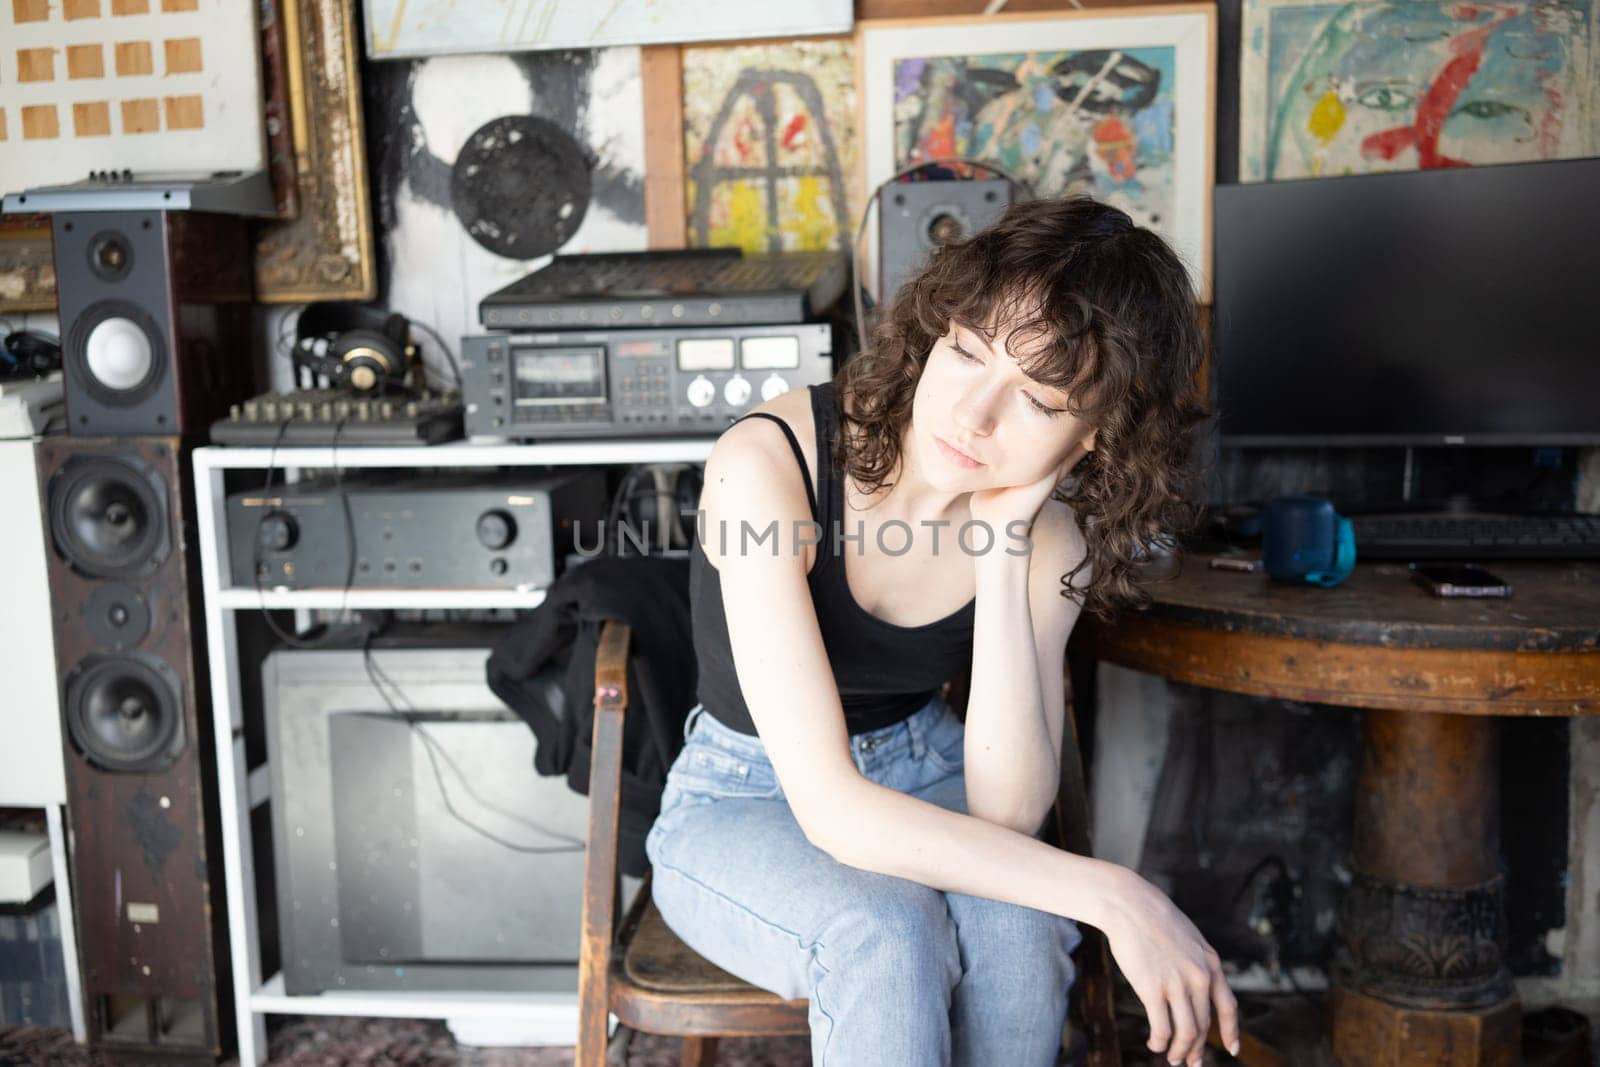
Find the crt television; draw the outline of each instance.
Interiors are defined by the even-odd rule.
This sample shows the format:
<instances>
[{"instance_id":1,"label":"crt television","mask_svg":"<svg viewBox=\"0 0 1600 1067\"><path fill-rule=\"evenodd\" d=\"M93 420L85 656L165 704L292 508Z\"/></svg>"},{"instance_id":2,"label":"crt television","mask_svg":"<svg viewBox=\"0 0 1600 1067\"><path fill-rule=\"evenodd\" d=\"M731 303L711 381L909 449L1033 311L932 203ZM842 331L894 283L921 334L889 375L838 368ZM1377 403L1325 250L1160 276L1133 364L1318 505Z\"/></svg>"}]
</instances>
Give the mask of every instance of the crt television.
<instances>
[{"instance_id":1,"label":"crt television","mask_svg":"<svg viewBox=\"0 0 1600 1067\"><path fill-rule=\"evenodd\" d=\"M1215 197L1215 290L1212 365L1222 444L1236 446L1349 445L1576 445L1600 441L1600 158L1218 186Z\"/></svg>"}]
</instances>

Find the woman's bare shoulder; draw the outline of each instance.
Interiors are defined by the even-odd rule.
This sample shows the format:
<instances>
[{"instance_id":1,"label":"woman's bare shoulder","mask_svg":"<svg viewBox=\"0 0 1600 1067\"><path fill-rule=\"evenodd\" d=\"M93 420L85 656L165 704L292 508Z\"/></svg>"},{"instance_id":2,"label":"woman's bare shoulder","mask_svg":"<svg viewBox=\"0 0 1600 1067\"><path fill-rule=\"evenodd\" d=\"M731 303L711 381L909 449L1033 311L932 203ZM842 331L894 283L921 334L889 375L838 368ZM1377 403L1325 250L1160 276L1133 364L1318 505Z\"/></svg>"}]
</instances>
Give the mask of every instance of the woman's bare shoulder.
<instances>
[{"instance_id":1,"label":"woman's bare shoulder","mask_svg":"<svg viewBox=\"0 0 1600 1067\"><path fill-rule=\"evenodd\" d=\"M1054 570L1058 574L1077 565L1087 553L1087 546L1077 514L1070 504L1052 498L1046 500L1032 526L1032 569Z\"/></svg>"},{"instance_id":2,"label":"woman's bare shoulder","mask_svg":"<svg viewBox=\"0 0 1600 1067\"><path fill-rule=\"evenodd\" d=\"M766 418L746 418L724 432L715 444L707 465L708 479L718 474L741 481L770 478L781 471L795 469L796 457L781 429ZM792 390L758 406L752 412L774 416L784 422L794 434L806 461L805 475L815 484L814 460L816 432L812 417L808 390Z\"/></svg>"},{"instance_id":3,"label":"woman's bare shoulder","mask_svg":"<svg viewBox=\"0 0 1600 1067\"><path fill-rule=\"evenodd\" d=\"M711 521L810 519L810 506L806 480L814 479L815 430L812 424L807 391L795 390L762 404L757 410L781 418L794 433L807 461L802 468L781 429L768 418L744 419L724 432L714 445L706 464L701 509Z\"/></svg>"},{"instance_id":4,"label":"woman's bare shoulder","mask_svg":"<svg viewBox=\"0 0 1600 1067\"><path fill-rule=\"evenodd\" d=\"M795 433L801 445L808 453L814 449L816 439L810 389L801 388L791 390L763 403L753 410L783 419Z\"/></svg>"}]
</instances>

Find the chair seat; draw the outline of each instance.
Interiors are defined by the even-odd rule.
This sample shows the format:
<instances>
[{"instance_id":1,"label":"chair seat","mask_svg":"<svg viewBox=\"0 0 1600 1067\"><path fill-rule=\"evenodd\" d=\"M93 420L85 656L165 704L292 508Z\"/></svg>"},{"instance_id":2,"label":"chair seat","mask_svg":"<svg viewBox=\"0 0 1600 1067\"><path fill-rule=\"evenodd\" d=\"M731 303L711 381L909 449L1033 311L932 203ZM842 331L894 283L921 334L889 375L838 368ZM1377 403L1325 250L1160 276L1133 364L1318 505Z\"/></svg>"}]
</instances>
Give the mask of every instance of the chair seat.
<instances>
[{"instance_id":1,"label":"chair seat","mask_svg":"<svg viewBox=\"0 0 1600 1067\"><path fill-rule=\"evenodd\" d=\"M611 1005L618 1019L635 1029L655 1033L730 1035L784 1034L807 1035L807 1000L788 1000L749 984L711 963L689 948L668 928L652 900L644 906L620 967L613 964Z\"/></svg>"}]
</instances>

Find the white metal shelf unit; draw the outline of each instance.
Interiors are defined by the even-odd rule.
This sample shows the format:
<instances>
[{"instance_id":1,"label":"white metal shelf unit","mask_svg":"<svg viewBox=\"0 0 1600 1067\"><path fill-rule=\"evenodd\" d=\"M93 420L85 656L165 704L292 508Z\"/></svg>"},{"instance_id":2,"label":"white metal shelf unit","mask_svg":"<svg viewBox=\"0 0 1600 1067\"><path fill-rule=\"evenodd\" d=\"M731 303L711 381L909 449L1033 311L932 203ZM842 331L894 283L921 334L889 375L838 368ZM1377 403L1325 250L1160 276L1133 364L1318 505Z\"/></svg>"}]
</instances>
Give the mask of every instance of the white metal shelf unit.
<instances>
[{"instance_id":1,"label":"white metal shelf unit","mask_svg":"<svg viewBox=\"0 0 1600 1067\"><path fill-rule=\"evenodd\" d=\"M193 455L198 536L212 700L225 887L240 1063L249 1067L266 1061L265 1017L270 1014L383 1015L468 1020L514 1020L525 1025L522 1033L544 1032L554 1040L570 1040L576 1033L576 997L570 994L482 995L368 992L298 996L286 994L282 974L262 975L250 813L269 797L265 764L252 774L247 764L236 613L266 609L457 608L531 607L543 600L543 591L401 590L260 590L232 586L228 564L225 474L241 470L460 468L624 465L663 462L703 462L711 452L711 438L565 442L533 445L456 443L437 446L378 448L198 448Z\"/></svg>"}]
</instances>

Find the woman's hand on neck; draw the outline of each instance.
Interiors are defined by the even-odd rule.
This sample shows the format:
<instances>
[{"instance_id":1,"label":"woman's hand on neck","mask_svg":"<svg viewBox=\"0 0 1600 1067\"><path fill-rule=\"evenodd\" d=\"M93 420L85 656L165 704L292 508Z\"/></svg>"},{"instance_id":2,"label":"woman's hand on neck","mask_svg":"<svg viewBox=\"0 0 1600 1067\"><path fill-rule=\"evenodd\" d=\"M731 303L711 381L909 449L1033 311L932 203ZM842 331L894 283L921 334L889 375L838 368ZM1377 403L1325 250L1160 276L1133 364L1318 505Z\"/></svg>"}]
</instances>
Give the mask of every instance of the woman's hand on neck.
<instances>
[{"instance_id":1,"label":"woman's hand on neck","mask_svg":"<svg viewBox=\"0 0 1600 1067\"><path fill-rule=\"evenodd\" d=\"M969 506L972 518L986 523L997 532L1009 529L1011 523L1021 522L1031 526L1044 504L1060 484L1089 451L1083 442L1079 442L1059 464L1043 477L1031 483L977 491L970 494Z\"/></svg>"}]
</instances>

